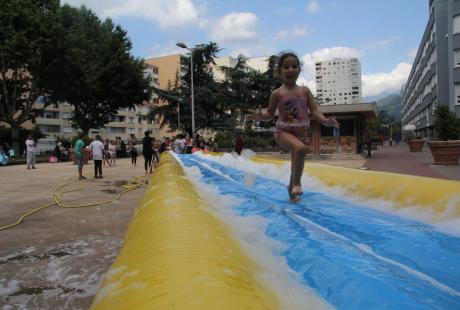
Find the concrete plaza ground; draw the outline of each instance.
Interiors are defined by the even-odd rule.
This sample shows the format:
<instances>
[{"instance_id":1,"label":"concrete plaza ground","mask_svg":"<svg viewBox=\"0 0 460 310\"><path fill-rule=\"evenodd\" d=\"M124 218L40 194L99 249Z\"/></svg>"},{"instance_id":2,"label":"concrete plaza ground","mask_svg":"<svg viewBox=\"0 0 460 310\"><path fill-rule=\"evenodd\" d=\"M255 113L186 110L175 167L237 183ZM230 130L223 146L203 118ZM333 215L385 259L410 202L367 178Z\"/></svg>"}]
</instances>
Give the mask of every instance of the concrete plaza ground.
<instances>
[{"instance_id":1,"label":"concrete plaza ground","mask_svg":"<svg viewBox=\"0 0 460 310\"><path fill-rule=\"evenodd\" d=\"M109 204L85 208L67 209L52 206L25 219L23 223L7 230L0 231L0 305L5 309L88 309L101 278L115 258L134 210L143 196L145 186L125 194L117 201ZM1 200L0 215L0 227L13 223L24 213L53 201L53 193L55 189L77 175L77 167L69 163L47 164L37 164L38 169L28 171L24 165L0 167ZM85 182L72 181L69 189L82 185L87 186L82 190L63 194L63 202L70 205L90 203L112 199L118 193L123 190L122 184L133 177L143 175L143 159L139 158L137 167L133 169L129 159L118 160L115 167L103 169L104 179L93 179L93 164L84 167L84 173L88 178Z\"/></svg>"},{"instance_id":2,"label":"concrete plaza ground","mask_svg":"<svg viewBox=\"0 0 460 310\"><path fill-rule=\"evenodd\" d=\"M29 217L22 224L7 230L0 231L0 305L5 309L87 309L91 303L101 278L115 259L122 242L128 224L136 207L142 198L145 190L145 186L122 196L118 201L105 205L84 208L66 209L53 206ZM70 163L47 164L37 164L38 170L27 170L24 165L0 167L0 227L13 223L23 214L42 205L52 202L54 189L76 176L76 167ZM376 171L384 171L457 180L460 180L460 166L439 166L431 165L432 161L429 149L425 146L424 151L420 153L410 153L407 146L403 145L379 147L370 160L359 155L341 156L324 156L320 159L309 158L306 163L313 162L359 169L366 168ZM63 204L72 204L92 203L110 199L123 190L121 185L132 177L143 175L143 159L139 158L137 167L133 169L129 159L118 160L115 167L103 168L104 179L93 179L93 164L85 166L85 174L89 180L82 182L72 181L73 188L85 184L85 189L64 194Z\"/></svg>"}]
</instances>

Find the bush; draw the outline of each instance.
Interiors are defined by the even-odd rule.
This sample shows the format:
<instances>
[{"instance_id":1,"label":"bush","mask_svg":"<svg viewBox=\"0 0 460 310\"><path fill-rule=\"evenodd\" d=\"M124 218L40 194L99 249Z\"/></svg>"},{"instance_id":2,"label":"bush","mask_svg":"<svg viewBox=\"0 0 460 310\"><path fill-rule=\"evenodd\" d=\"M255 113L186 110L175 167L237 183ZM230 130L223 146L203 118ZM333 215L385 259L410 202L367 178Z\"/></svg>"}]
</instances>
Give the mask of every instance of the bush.
<instances>
[{"instance_id":1,"label":"bush","mask_svg":"<svg viewBox=\"0 0 460 310\"><path fill-rule=\"evenodd\" d=\"M459 139L460 135L460 121L457 117L455 113L450 111L448 105L438 105L435 111L434 116L434 126L437 137L442 141L455 140Z\"/></svg>"},{"instance_id":2,"label":"bush","mask_svg":"<svg viewBox=\"0 0 460 310\"><path fill-rule=\"evenodd\" d=\"M219 148L225 149L234 148L234 133L230 131L218 131L216 134L214 139L217 144Z\"/></svg>"}]
</instances>

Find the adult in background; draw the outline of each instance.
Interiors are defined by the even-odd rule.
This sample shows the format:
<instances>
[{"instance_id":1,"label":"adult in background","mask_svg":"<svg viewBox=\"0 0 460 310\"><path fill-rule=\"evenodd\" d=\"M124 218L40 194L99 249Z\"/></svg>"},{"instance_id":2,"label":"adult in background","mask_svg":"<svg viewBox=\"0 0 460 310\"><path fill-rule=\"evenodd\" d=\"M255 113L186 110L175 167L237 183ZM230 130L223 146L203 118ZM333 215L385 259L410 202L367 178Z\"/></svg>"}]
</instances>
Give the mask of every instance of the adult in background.
<instances>
[{"instance_id":1,"label":"adult in background","mask_svg":"<svg viewBox=\"0 0 460 310\"><path fill-rule=\"evenodd\" d=\"M82 150L84 148L85 144L83 140L84 134L85 133L81 132L78 135L79 139L76 141L75 146L75 152L77 160L78 168L79 179L86 179L86 177L82 175L83 170L84 160Z\"/></svg>"},{"instance_id":2,"label":"adult in background","mask_svg":"<svg viewBox=\"0 0 460 310\"><path fill-rule=\"evenodd\" d=\"M185 152L185 144L186 142L184 138L183 134L178 134L173 144L174 148L174 152L178 154L181 154Z\"/></svg>"},{"instance_id":3,"label":"adult in background","mask_svg":"<svg viewBox=\"0 0 460 310\"><path fill-rule=\"evenodd\" d=\"M100 135L96 135L96 137L94 141L89 145L89 150L91 151L93 160L94 160L94 178L103 178L102 173L102 164L104 148L104 145L102 137Z\"/></svg>"},{"instance_id":4,"label":"adult in background","mask_svg":"<svg viewBox=\"0 0 460 310\"><path fill-rule=\"evenodd\" d=\"M36 169L35 165L36 161L36 144L34 140L32 138L30 134L29 136L28 134L27 139L25 142L27 154L27 169Z\"/></svg>"},{"instance_id":5,"label":"adult in background","mask_svg":"<svg viewBox=\"0 0 460 310\"><path fill-rule=\"evenodd\" d=\"M121 137L116 137L115 142L116 156L117 158L121 158L121 141L122 143Z\"/></svg>"},{"instance_id":6,"label":"adult in background","mask_svg":"<svg viewBox=\"0 0 460 310\"><path fill-rule=\"evenodd\" d=\"M145 172L146 174L150 172L151 174L153 171L152 159L153 157L153 141L151 137L150 138L150 133L149 131L145 131L145 135L143 139L143 154L145 162L144 164L145 168Z\"/></svg>"},{"instance_id":7,"label":"adult in background","mask_svg":"<svg viewBox=\"0 0 460 310\"><path fill-rule=\"evenodd\" d=\"M137 147L137 140L135 136L135 134L131 134L131 137L129 141L129 148L130 152L131 160L133 166L136 167L137 161L138 152Z\"/></svg>"},{"instance_id":8,"label":"adult in background","mask_svg":"<svg viewBox=\"0 0 460 310\"><path fill-rule=\"evenodd\" d=\"M238 132L236 135L234 142L235 148L235 152L239 155L241 155L242 149L243 151L244 143L243 136L241 132Z\"/></svg>"},{"instance_id":9,"label":"adult in background","mask_svg":"<svg viewBox=\"0 0 460 310\"><path fill-rule=\"evenodd\" d=\"M170 148L171 141L169 137L166 137L162 143L160 144L159 151L160 154L168 150L168 148Z\"/></svg>"}]
</instances>

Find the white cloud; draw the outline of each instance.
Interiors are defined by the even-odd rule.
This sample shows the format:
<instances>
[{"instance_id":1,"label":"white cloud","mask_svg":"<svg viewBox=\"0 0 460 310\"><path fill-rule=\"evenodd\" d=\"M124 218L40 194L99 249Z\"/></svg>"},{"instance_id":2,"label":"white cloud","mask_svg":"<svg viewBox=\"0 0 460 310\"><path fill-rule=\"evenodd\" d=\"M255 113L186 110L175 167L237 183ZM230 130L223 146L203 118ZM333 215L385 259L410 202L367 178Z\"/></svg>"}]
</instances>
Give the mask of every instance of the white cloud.
<instances>
[{"instance_id":1,"label":"white cloud","mask_svg":"<svg viewBox=\"0 0 460 310\"><path fill-rule=\"evenodd\" d=\"M108 17L131 16L144 18L155 22L163 29L182 27L193 25L202 25L206 22L199 18L199 12L191 0L132 0L128 1L122 0L100 0L96 1L84 0L64 0L63 2L76 6L85 5L104 17Z\"/></svg>"},{"instance_id":2,"label":"white cloud","mask_svg":"<svg viewBox=\"0 0 460 310\"><path fill-rule=\"evenodd\" d=\"M318 2L315 0L310 0L305 9L309 13L314 13L318 12L320 8Z\"/></svg>"},{"instance_id":3,"label":"white cloud","mask_svg":"<svg viewBox=\"0 0 460 310\"><path fill-rule=\"evenodd\" d=\"M293 37L291 38L307 36L309 33L309 32L306 26L297 26L293 28L295 29L289 30L281 30L277 33L277 37L282 38L286 38Z\"/></svg>"},{"instance_id":4,"label":"white cloud","mask_svg":"<svg viewBox=\"0 0 460 310\"><path fill-rule=\"evenodd\" d=\"M410 73L411 68L411 64L405 63L400 63L389 73L379 73L367 75L362 75L363 97L380 95L381 94L393 92L399 92L402 86L406 81Z\"/></svg>"},{"instance_id":5,"label":"white cloud","mask_svg":"<svg viewBox=\"0 0 460 310\"><path fill-rule=\"evenodd\" d=\"M186 51L182 48L177 47L176 45L176 41L174 42L170 41L172 42L170 42L166 44L155 44L153 47L149 48L149 55L145 58L152 58L170 55L177 54L184 54L188 51Z\"/></svg>"},{"instance_id":6,"label":"white cloud","mask_svg":"<svg viewBox=\"0 0 460 310\"><path fill-rule=\"evenodd\" d=\"M258 20L256 15L253 13L238 13L234 12L224 16L216 21L211 32L211 36L214 40L226 42L242 41L246 41L251 40L257 37L257 33L255 29Z\"/></svg>"},{"instance_id":7,"label":"white cloud","mask_svg":"<svg viewBox=\"0 0 460 310\"><path fill-rule=\"evenodd\" d=\"M367 44L366 43L366 48L373 49L380 49L399 41L400 41L400 37L394 36L395 37L391 37L378 41L374 41Z\"/></svg>"}]
</instances>

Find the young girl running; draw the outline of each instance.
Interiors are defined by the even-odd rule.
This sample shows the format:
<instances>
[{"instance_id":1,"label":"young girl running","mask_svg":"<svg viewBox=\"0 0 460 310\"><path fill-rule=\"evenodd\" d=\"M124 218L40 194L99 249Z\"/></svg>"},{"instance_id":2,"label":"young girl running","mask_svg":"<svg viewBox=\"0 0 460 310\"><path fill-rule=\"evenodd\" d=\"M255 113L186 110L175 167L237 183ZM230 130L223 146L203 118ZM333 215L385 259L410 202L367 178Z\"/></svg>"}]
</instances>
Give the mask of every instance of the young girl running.
<instances>
[{"instance_id":1,"label":"young girl running","mask_svg":"<svg viewBox=\"0 0 460 310\"><path fill-rule=\"evenodd\" d=\"M296 54L292 53L284 53L278 60L277 72L282 82L282 86L274 90L270 96L268 108L266 112L258 111L251 111L252 113L246 116L248 120L268 120L272 119L277 108L279 115L276 125L275 139L280 147L291 152L291 176L288 191L290 197L290 201L295 203L300 200L299 196L303 194L301 188L301 177L303 172L305 157L307 150L307 131L310 124L309 111L323 126L339 128L339 124L336 120L334 116L327 118L318 109L314 101L314 97L308 87L304 86L298 86L296 83L300 73L300 62Z\"/></svg>"}]
</instances>

